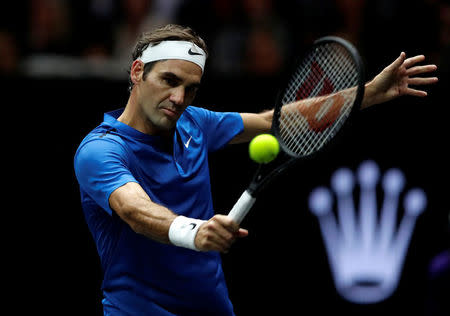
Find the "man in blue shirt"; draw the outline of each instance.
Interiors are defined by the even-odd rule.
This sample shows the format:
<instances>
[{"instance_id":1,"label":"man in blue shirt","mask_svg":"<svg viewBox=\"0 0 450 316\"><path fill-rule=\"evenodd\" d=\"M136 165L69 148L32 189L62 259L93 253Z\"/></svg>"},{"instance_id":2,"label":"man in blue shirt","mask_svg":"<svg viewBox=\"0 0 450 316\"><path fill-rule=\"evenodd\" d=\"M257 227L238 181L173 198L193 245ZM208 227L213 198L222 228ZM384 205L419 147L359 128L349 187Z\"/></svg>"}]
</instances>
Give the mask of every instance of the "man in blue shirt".
<instances>
[{"instance_id":1,"label":"man in blue shirt","mask_svg":"<svg viewBox=\"0 0 450 316\"><path fill-rule=\"evenodd\" d=\"M86 136L75 153L74 168L80 187L82 206L88 226L95 240L103 271L104 315L234 315L224 278L219 253L228 251L235 239L247 236L248 232L226 216L214 213L211 193L207 153L217 150L230 143L246 142L258 134L270 131L273 112L253 113L219 113L191 106L203 75L207 54L206 44L191 29L173 25L143 34L135 47L130 73L130 96L125 108L105 114L104 122ZM407 84L426 84L434 82L435 78L410 78L410 76L435 70L435 65L414 66L423 56L406 59L404 53L366 85L363 107L386 101L404 94L424 96L425 92L409 88Z\"/></svg>"}]
</instances>

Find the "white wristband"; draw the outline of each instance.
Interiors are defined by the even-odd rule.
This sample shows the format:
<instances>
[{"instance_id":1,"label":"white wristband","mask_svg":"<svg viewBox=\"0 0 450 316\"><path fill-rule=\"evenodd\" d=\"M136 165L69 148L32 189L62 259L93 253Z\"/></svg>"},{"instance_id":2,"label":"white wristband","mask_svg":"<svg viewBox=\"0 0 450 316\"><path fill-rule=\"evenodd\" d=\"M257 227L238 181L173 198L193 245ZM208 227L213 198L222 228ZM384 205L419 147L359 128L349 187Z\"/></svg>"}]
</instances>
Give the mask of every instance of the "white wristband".
<instances>
[{"instance_id":1,"label":"white wristband","mask_svg":"<svg viewBox=\"0 0 450 316\"><path fill-rule=\"evenodd\" d=\"M199 251L198 250L195 245L195 237L199 228L205 221L197 219L190 218L183 216L177 216L173 221L169 229L169 239L172 244L177 246L186 248Z\"/></svg>"}]
</instances>

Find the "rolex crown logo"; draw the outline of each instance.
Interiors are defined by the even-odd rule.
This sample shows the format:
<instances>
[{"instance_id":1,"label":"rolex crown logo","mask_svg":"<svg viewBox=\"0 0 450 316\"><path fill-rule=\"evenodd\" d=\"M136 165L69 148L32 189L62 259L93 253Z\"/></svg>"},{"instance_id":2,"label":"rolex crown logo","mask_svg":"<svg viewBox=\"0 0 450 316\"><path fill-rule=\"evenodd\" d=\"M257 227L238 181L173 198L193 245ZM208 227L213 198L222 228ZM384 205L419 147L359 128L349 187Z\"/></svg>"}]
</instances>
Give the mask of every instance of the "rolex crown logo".
<instances>
[{"instance_id":1,"label":"rolex crown logo","mask_svg":"<svg viewBox=\"0 0 450 316\"><path fill-rule=\"evenodd\" d=\"M355 175L348 168L341 168L332 175L331 182L332 191L324 187L319 187L313 190L309 197L309 206L311 211L318 219L335 286L340 295L351 302L363 304L380 302L390 296L397 287L407 250L417 218L426 209L427 199L423 190L415 188L403 193L405 186L405 177L399 169L390 169L381 177L379 169L374 161L365 161L359 167ZM380 184L383 194L383 200L378 211L377 189ZM399 209L404 211L398 226L397 217ZM359 199L354 198L355 193L359 191ZM355 200L360 204L356 210Z\"/></svg>"}]
</instances>

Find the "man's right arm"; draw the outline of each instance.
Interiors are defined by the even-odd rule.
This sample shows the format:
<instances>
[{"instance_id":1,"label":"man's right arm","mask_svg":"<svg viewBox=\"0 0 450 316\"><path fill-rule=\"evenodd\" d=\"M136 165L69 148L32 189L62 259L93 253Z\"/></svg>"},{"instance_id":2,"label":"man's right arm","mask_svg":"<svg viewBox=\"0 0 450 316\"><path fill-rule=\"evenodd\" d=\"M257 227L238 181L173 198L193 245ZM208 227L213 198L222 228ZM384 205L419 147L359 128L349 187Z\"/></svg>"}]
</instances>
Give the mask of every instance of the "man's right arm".
<instances>
[{"instance_id":1,"label":"man's right arm","mask_svg":"<svg viewBox=\"0 0 450 316\"><path fill-rule=\"evenodd\" d=\"M137 233L142 234L150 238L163 243L169 243L168 231L172 222L177 216L177 215L165 207L153 202L139 184L135 182L128 182L111 193L109 200L110 207Z\"/></svg>"},{"instance_id":2,"label":"man's right arm","mask_svg":"<svg viewBox=\"0 0 450 316\"><path fill-rule=\"evenodd\" d=\"M169 231L172 224L178 215L165 207L153 202L139 184L135 182L129 182L112 192L109 199L110 206L119 216L124 221L137 233L141 234L151 239L164 243L171 243L169 236ZM236 238L247 236L248 232L240 227L225 215L216 215L209 220L201 224L196 234L194 241L195 247L201 251L216 251L225 252L229 249Z\"/></svg>"}]
</instances>

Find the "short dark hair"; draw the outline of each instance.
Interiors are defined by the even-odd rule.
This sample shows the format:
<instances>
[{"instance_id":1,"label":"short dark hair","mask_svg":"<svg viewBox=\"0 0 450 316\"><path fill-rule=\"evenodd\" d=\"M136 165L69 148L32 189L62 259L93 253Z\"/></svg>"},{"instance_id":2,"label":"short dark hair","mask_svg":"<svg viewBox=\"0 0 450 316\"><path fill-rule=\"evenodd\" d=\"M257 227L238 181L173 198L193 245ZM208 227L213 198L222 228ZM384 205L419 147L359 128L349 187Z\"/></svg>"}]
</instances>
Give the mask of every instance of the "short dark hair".
<instances>
[{"instance_id":1,"label":"short dark hair","mask_svg":"<svg viewBox=\"0 0 450 316\"><path fill-rule=\"evenodd\" d=\"M149 45L156 45L164 41L188 41L195 44L204 50L208 57L208 50L205 41L199 36L195 32L192 28L174 24L169 24L167 25L148 32L143 32L139 37L132 53L132 59L131 63L138 59ZM143 77L145 80L146 75L150 72L154 65L157 61L145 63ZM129 76L129 92L133 88L133 84Z\"/></svg>"}]
</instances>

